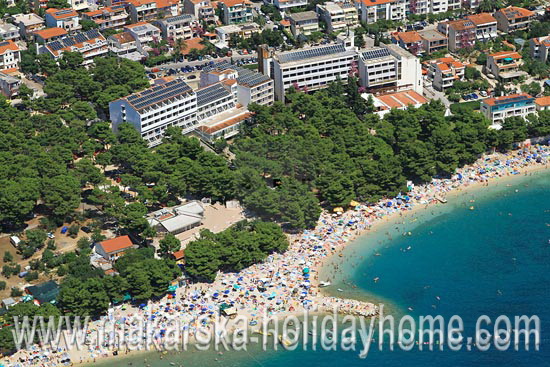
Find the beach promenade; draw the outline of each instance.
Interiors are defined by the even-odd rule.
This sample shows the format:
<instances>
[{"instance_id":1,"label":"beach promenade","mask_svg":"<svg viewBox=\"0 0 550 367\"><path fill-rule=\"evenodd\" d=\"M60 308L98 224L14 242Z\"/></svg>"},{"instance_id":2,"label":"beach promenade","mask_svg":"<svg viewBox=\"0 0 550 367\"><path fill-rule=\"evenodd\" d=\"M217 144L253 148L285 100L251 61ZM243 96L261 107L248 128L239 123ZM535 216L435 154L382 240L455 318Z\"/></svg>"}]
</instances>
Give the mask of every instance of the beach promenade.
<instances>
[{"instance_id":1,"label":"beach promenade","mask_svg":"<svg viewBox=\"0 0 550 367\"><path fill-rule=\"evenodd\" d=\"M342 313L367 316L377 314L377 307L371 303L322 295L319 283L331 280L319 278L320 270L331 256L340 256L342 250L350 241L396 216L433 205L441 205L452 193L477 186L488 185L495 180L526 174L534 170L547 169L550 162L550 148L546 146L534 146L504 154L498 153L485 156L472 165L460 169L449 179L433 179L429 184L415 186L394 198L386 198L373 205L359 204L341 212L323 211L315 228L289 237L290 243L288 251L282 254L272 254L262 263L254 265L238 273L220 273L212 284L194 284L178 288L173 295L169 295L159 302L151 302L144 307L138 308L125 305L112 308L104 319L93 323L90 329L90 339L95 334L93 330L106 321L121 325L135 316L154 317L164 328L170 318L176 317L189 324L189 334L192 338L199 327L200 316L217 314L222 304L233 305L238 313L259 324L264 314L272 316L301 315L305 310L329 312L335 307ZM83 350L46 350L35 346L33 350L21 351L9 358L4 359L4 366L55 366L93 362L106 357L113 357L113 351L117 350L119 355L125 354L117 344L94 346L94 340L90 340L90 345ZM162 346L164 335L160 330L153 330L151 337ZM322 274L330 274L330 269L325 269Z\"/></svg>"}]
</instances>

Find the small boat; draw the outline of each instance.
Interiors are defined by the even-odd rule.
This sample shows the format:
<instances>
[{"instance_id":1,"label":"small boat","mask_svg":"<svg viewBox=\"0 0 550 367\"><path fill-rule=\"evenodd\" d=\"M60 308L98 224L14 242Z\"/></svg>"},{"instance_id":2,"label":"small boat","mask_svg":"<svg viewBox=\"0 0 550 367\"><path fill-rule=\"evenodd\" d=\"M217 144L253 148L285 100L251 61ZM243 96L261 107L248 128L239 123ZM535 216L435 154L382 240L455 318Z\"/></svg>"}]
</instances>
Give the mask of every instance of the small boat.
<instances>
[{"instance_id":1,"label":"small boat","mask_svg":"<svg viewBox=\"0 0 550 367\"><path fill-rule=\"evenodd\" d=\"M331 282L329 281L322 281L319 283L319 287L327 287L331 285Z\"/></svg>"},{"instance_id":2,"label":"small boat","mask_svg":"<svg viewBox=\"0 0 550 367\"><path fill-rule=\"evenodd\" d=\"M339 288L338 287L337 291L342 292L343 292L343 290Z\"/></svg>"},{"instance_id":3,"label":"small boat","mask_svg":"<svg viewBox=\"0 0 550 367\"><path fill-rule=\"evenodd\" d=\"M473 210L472 211L476 208L474 206L470 206L469 209L469 210Z\"/></svg>"},{"instance_id":4,"label":"small boat","mask_svg":"<svg viewBox=\"0 0 550 367\"><path fill-rule=\"evenodd\" d=\"M378 277L376 277L372 280L376 283L378 282L380 278Z\"/></svg>"},{"instance_id":5,"label":"small boat","mask_svg":"<svg viewBox=\"0 0 550 367\"><path fill-rule=\"evenodd\" d=\"M378 252L377 252L373 255L376 256L380 256L382 255Z\"/></svg>"},{"instance_id":6,"label":"small boat","mask_svg":"<svg viewBox=\"0 0 550 367\"><path fill-rule=\"evenodd\" d=\"M436 199L442 203L447 203L447 200L445 198L437 197Z\"/></svg>"},{"instance_id":7,"label":"small boat","mask_svg":"<svg viewBox=\"0 0 550 367\"><path fill-rule=\"evenodd\" d=\"M287 347L291 345L292 343L281 334L280 334L278 338L280 343L284 346Z\"/></svg>"}]
</instances>

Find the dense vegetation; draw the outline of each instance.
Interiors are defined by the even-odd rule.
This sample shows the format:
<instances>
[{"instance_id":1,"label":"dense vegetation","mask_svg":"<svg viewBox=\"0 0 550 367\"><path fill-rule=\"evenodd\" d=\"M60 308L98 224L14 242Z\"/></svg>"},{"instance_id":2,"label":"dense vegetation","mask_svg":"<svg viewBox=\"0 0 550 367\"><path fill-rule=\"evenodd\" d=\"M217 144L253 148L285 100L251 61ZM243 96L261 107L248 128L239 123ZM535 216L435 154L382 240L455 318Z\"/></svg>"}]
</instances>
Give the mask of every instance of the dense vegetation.
<instances>
[{"instance_id":1,"label":"dense vegetation","mask_svg":"<svg viewBox=\"0 0 550 367\"><path fill-rule=\"evenodd\" d=\"M207 230L201 231L201 238L190 243L185 250L186 266L186 273L197 280L213 281L218 271L229 272L236 272L263 260L270 254L274 252L284 252L288 247L288 242L280 227L276 223L257 221L249 222L243 221L222 232L215 234Z\"/></svg>"}]
</instances>

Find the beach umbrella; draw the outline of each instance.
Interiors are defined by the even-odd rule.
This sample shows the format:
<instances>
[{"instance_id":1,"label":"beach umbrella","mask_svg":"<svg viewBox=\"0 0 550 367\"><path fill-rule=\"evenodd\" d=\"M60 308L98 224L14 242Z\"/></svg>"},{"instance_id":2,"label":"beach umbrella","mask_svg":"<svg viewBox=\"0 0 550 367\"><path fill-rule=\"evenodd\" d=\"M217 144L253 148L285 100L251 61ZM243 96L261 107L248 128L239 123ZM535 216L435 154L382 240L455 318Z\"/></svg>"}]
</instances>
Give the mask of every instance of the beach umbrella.
<instances>
[{"instance_id":1,"label":"beach umbrella","mask_svg":"<svg viewBox=\"0 0 550 367\"><path fill-rule=\"evenodd\" d=\"M309 268L305 267L307 268L303 268L303 273L305 274L309 273Z\"/></svg>"}]
</instances>

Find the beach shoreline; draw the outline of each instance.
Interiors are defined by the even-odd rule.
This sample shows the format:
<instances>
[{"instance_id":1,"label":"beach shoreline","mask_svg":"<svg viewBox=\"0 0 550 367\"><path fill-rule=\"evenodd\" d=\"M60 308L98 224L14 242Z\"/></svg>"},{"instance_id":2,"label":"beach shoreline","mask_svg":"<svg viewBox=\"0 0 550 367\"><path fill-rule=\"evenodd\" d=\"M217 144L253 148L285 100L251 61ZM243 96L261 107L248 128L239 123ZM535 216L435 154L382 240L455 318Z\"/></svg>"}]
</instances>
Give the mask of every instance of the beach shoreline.
<instances>
[{"instance_id":1,"label":"beach shoreline","mask_svg":"<svg viewBox=\"0 0 550 367\"><path fill-rule=\"evenodd\" d=\"M212 289L230 286L246 276L250 277L249 283L254 284L265 275L270 275L270 280L261 284L278 283L276 290L284 295L282 305L269 298L260 303L239 297L231 298L236 304L238 314L254 319L265 309L277 316L303 315L306 307L316 306L319 312L327 311L334 306L338 306L343 313L354 314L365 316L377 314L377 310L374 304L351 299L335 297L327 294L320 284L330 270L330 264L335 258L343 256L341 251L362 237L378 232L386 225L409 218L435 205L442 205L441 198L453 200L456 196L487 187L504 184L509 180L518 178L548 170L548 147L544 147L545 162L537 164L534 160L525 162L524 158L518 159L517 166L506 168L492 176L471 176L471 180L456 181L434 180L425 186L429 188L409 208L393 206L395 199L384 199L373 206L361 205L339 214L323 212L316 229L291 236L289 250L284 254L273 256L264 263L255 265L242 271L242 277L237 274L220 274L214 283L209 285L197 284L178 289L176 298L185 304L189 298L198 299L205 305L213 299ZM92 363L98 361L108 361L114 359L112 353L101 351L68 350L68 354L73 363ZM470 170L477 171L477 166L487 162L487 156L497 160L518 155L518 151L513 151L507 155L501 154L485 156L473 165L457 170L463 172ZM178 302L166 300L149 305L150 311L168 306L173 307ZM287 284L291 282L304 294L300 297L296 297L279 284ZM126 352L121 349L116 357L135 356L137 351ZM141 314L141 310L130 307L122 315ZM307 279L307 287L298 286L299 282ZM6 366L13 366L12 361L8 360ZM305 268L311 276L305 277ZM249 285L246 278L241 283ZM151 353L142 349L141 353ZM250 289L251 293L261 294ZM286 272L285 267L291 268ZM386 205L392 203L391 207Z\"/></svg>"}]
</instances>

